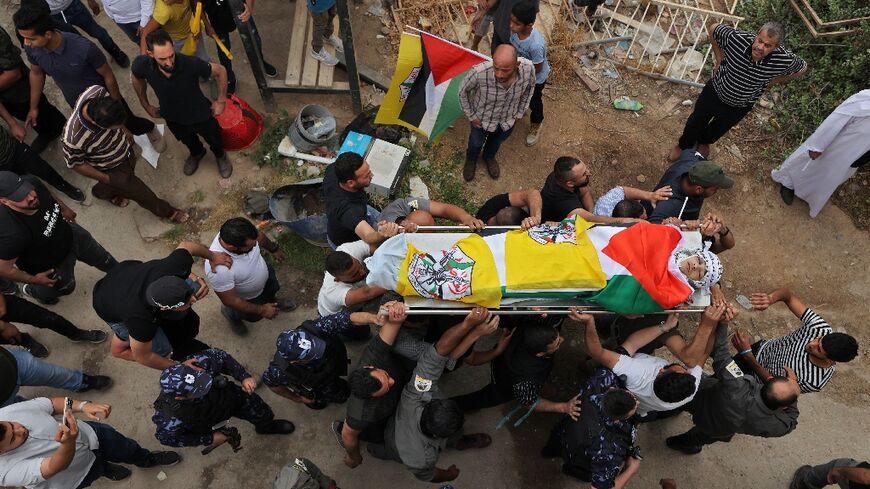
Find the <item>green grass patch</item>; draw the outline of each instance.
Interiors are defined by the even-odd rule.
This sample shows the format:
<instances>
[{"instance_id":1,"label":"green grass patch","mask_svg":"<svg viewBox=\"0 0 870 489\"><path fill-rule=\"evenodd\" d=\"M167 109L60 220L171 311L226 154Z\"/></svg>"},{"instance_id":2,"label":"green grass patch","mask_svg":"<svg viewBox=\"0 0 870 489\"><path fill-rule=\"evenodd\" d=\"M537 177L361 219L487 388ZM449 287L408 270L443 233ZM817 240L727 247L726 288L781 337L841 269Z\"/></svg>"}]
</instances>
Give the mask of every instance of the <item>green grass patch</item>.
<instances>
[{"instance_id":1,"label":"green grass patch","mask_svg":"<svg viewBox=\"0 0 870 489\"><path fill-rule=\"evenodd\" d=\"M288 230L277 236L276 242L283 252L286 258L282 264L307 272L322 273L324 269L326 255L331 251L327 248L322 248L311 244L306 241L293 232ZM265 254L266 258L274 267L275 264L270 254Z\"/></svg>"}]
</instances>

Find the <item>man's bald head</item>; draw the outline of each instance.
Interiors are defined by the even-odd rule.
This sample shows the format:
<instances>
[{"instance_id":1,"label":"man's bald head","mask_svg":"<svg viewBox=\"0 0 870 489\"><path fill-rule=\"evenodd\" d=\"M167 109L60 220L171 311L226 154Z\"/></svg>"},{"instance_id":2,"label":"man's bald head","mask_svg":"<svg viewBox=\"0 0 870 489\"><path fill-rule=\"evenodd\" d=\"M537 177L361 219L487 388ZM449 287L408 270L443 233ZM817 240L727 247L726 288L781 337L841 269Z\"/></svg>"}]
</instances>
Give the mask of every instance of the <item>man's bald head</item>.
<instances>
[{"instance_id":1,"label":"man's bald head","mask_svg":"<svg viewBox=\"0 0 870 489\"><path fill-rule=\"evenodd\" d=\"M500 83L505 84L510 84L514 79L517 73L518 63L517 50L510 44L500 44L493 54L493 66L496 80Z\"/></svg>"}]
</instances>

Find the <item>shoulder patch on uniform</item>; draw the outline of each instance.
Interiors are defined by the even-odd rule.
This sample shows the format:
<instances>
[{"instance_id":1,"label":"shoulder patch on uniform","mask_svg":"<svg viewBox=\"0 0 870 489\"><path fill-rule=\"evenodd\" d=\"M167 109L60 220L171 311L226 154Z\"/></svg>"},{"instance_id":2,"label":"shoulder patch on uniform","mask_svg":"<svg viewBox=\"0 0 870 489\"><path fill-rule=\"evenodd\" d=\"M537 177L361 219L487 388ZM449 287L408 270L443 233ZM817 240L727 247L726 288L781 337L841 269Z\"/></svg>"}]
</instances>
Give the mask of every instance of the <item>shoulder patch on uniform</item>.
<instances>
[{"instance_id":1,"label":"shoulder patch on uniform","mask_svg":"<svg viewBox=\"0 0 870 489\"><path fill-rule=\"evenodd\" d=\"M743 372L733 359L725 368L734 378L739 378L744 376Z\"/></svg>"},{"instance_id":2,"label":"shoulder patch on uniform","mask_svg":"<svg viewBox=\"0 0 870 489\"><path fill-rule=\"evenodd\" d=\"M409 201L408 204L409 207L415 210L419 210L419 201L416 199Z\"/></svg>"},{"instance_id":3,"label":"shoulder patch on uniform","mask_svg":"<svg viewBox=\"0 0 870 489\"><path fill-rule=\"evenodd\" d=\"M415 375L414 384L415 389L419 392L427 392L431 390L432 384L432 380L424 378L419 375Z\"/></svg>"}]
</instances>

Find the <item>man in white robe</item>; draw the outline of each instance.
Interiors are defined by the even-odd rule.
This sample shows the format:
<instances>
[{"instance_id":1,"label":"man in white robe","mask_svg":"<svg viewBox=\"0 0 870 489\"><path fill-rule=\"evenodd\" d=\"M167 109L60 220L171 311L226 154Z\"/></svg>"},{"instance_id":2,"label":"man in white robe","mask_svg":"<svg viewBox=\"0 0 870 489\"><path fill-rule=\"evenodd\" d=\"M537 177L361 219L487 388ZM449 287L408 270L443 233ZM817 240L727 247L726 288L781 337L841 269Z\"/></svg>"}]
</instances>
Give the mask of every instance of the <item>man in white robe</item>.
<instances>
[{"instance_id":1,"label":"man in white robe","mask_svg":"<svg viewBox=\"0 0 870 489\"><path fill-rule=\"evenodd\" d=\"M809 204L811 217L815 218L838 186L852 176L860 165L866 163L870 156L870 88L853 95L837 107L805 142L778 168L772 171L772 179L781 184L780 192L784 202L790 206L795 195Z\"/></svg>"}]
</instances>

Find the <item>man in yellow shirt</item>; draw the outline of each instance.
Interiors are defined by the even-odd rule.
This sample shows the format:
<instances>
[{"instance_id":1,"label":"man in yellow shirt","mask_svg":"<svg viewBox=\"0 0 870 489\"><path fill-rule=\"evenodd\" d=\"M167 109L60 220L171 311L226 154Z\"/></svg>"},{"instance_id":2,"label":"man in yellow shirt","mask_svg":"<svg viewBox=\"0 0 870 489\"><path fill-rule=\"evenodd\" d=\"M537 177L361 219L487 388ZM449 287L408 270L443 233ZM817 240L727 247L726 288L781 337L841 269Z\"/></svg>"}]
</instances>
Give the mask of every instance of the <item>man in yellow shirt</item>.
<instances>
[{"instance_id":1,"label":"man in yellow shirt","mask_svg":"<svg viewBox=\"0 0 870 489\"><path fill-rule=\"evenodd\" d=\"M140 53L144 55L147 51L146 38L149 33L161 28L169 34L177 50L181 50L191 33L192 4L190 0L155 0L153 12L149 21L140 31ZM210 61L203 40L197 36L197 43L195 56L207 62ZM213 30L207 18L203 16L206 35L212 36Z\"/></svg>"}]
</instances>

